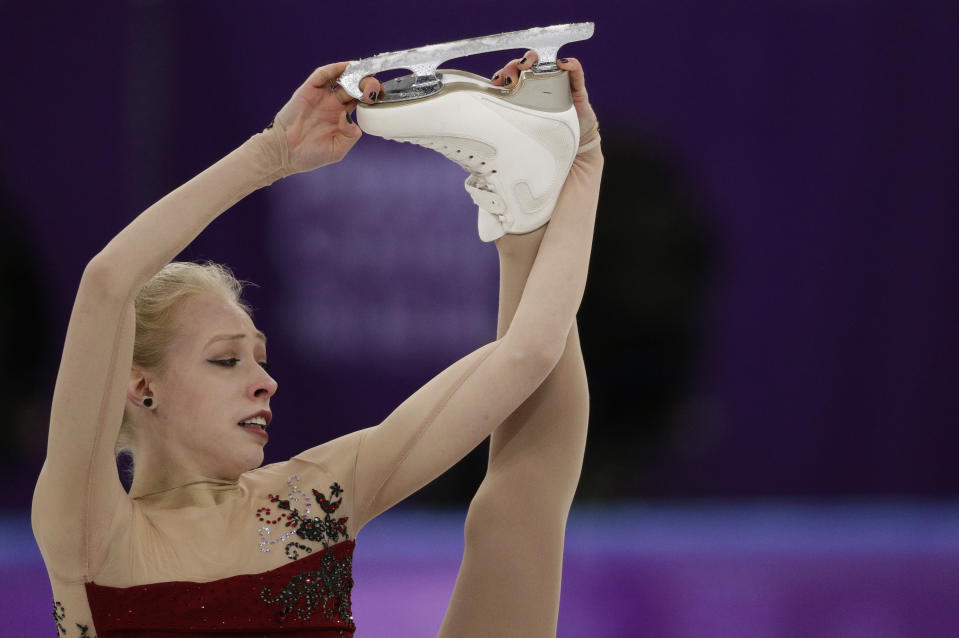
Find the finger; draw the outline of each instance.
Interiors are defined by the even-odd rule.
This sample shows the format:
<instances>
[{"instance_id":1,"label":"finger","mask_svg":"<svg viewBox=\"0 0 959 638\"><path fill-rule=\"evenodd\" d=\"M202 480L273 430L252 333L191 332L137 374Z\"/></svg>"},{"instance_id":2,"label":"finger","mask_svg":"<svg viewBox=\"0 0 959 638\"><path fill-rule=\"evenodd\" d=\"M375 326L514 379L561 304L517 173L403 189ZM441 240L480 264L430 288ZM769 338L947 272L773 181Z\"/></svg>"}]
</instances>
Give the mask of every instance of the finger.
<instances>
[{"instance_id":1,"label":"finger","mask_svg":"<svg viewBox=\"0 0 959 638\"><path fill-rule=\"evenodd\" d=\"M368 103L373 103L382 90L382 84L372 76L366 76L359 82L360 91L362 96L361 101ZM339 101L345 106L349 106L351 109L355 107L358 100L348 93L344 87L334 80L331 84L333 92Z\"/></svg>"},{"instance_id":2,"label":"finger","mask_svg":"<svg viewBox=\"0 0 959 638\"><path fill-rule=\"evenodd\" d=\"M331 92L335 95L337 94L333 81L344 71L349 62L339 62L317 67L294 93L304 98L309 104L317 104Z\"/></svg>"},{"instance_id":3,"label":"finger","mask_svg":"<svg viewBox=\"0 0 959 638\"><path fill-rule=\"evenodd\" d=\"M347 106L356 101L345 89L345 88L338 84L336 80L331 80L328 87L327 87L342 105Z\"/></svg>"},{"instance_id":4,"label":"finger","mask_svg":"<svg viewBox=\"0 0 959 638\"><path fill-rule=\"evenodd\" d=\"M357 101L353 99L352 104L347 105L342 114L340 115L338 124L339 132L344 136L351 139L360 137L362 132L353 114L355 112Z\"/></svg>"},{"instance_id":5,"label":"finger","mask_svg":"<svg viewBox=\"0 0 959 638\"><path fill-rule=\"evenodd\" d=\"M521 71L529 69L538 61L538 56L535 51L529 50L524 54L524 57L518 61L517 65L517 69Z\"/></svg>"},{"instance_id":6,"label":"finger","mask_svg":"<svg viewBox=\"0 0 959 638\"><path fill-rule=\"evenodd\" d=\"M499 70L491 79L491 83L497 86L504 86L509 87L515 85L516 82L519 76L519 72L517 66L520 60L518 59L512 60Z\"/></svg>"},{"instance_id":7,"label":"finger","mask_svg":"<svg viewBox=\"0 0 959 638\"><path fill-rule=\"evenodd\" d=\"M585 76L582 66L576 58L557 58L557 66L561 69L569 72L570 82L570 86L573 94L586 94Z\"/></svg>"},{"instance_id":8,"label":"finger","mask_svg":"<svg viewBox=\"0 0 959 638\"><path fill-rule=\"evenodd\" d=\"M373 103L379 95L382 90L382 84L372 75L370 76L365 76L360 82L360 88L363 95L362 100L365 103Z\"/></svg>"},{"instance_id":9,"label":"finger","mask_svg":"<svg viewBox=\"0 0 959 638\"><path fill-rule=\"evenodd\" d=\"M539 60L536 51L528 50L521 59L515 59L499 70L492 76L491 83L498 86L512 86L518 79L520 72L531 68Z\"/></svg>"},{"instance_id":10,"label":"finger","mask_svg":"<svg viewBox=\"0 0 959 638\"><path fill-rule=\"evenodd\" d=\"M319 67L313 71L302 86L305 88L322 89L329 89L331 81L339 77L350 62L338 62Z\"/></svg>"}]
</instances>

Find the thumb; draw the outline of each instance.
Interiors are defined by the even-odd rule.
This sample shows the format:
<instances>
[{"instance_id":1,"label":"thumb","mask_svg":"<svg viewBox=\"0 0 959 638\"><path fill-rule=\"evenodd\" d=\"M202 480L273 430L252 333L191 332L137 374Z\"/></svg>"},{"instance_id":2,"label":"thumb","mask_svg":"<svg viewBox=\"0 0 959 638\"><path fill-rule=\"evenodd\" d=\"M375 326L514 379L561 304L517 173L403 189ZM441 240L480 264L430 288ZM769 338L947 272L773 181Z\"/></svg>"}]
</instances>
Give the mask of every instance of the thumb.
<instances>
[{"instance_id":1,"label":"thumb","mask_svg":"<svg viewBox=\"0 0 959 638\"><path fill-rule=\"evenodd\" d=\"M355 105L345 107L339 118L339 132L345 137L353 139L359 139L362 135L362 131L352 116L355 114Z\"/></svg>"}]
</instances>

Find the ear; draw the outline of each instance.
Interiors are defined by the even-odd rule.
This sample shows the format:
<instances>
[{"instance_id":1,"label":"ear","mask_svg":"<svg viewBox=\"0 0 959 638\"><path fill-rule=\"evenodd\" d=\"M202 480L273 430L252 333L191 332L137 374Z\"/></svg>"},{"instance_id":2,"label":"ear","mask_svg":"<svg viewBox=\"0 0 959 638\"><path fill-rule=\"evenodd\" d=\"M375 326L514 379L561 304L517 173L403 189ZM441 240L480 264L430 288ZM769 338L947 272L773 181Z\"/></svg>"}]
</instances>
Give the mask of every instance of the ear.
<instances>
[{"instance_id":1,"label":"ear","mask_svg":"<svg viewBox=\"0 0 959 638\"><path fill-rule=\"evenodd\" d=\"M152 397L153 393L150 387L150 380L147 376L147 372L136 366L132 366L127 395L128 400L137 405L142 407L142 401L147 397Z\"/></svg>"}]
</instances>

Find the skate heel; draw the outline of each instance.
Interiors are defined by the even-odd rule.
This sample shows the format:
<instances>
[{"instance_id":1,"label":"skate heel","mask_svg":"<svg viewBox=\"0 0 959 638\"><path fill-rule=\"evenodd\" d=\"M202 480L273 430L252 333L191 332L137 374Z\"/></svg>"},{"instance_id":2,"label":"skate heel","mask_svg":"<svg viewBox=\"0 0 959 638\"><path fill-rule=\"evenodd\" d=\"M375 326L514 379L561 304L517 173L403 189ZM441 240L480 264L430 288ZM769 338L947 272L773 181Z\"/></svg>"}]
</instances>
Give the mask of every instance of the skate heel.
<instances>
[{"instance_id":1,"label":"skate heel","mask_svg":"<svg viewBox=\"0 0 959 638\"><path fill-rule=\"evenodd\" d=\"M573 105L569 86L568 71L557 71L551 72L523 71L520 76L516 86L512 91L506 91L503 97L504 101L517 105L543 112L558 112L567 110Z\"/></svg>"}]
</instances>

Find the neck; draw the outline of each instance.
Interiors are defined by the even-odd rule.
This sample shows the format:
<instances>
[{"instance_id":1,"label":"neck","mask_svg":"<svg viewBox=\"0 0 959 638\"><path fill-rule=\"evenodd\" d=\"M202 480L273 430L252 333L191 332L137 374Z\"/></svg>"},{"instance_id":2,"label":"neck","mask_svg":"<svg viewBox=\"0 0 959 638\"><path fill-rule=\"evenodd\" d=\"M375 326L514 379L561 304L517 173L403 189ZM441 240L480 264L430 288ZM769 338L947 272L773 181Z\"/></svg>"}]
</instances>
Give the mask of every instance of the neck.
<instances>
[{"instance_id":1,"label":"neck","mask_svg":"<svg viewBox=\"0 0 959 638\"><path fill-rule=\"evenodd\" d=\"M238 481L234 481L211 479L202 479L179 485L148 492L136 491L132 487L129 494L132 499L149 506L164 509L178 509L188 507L209 507L219 505L235 497L239 490Z\"/></svg>"}]
</instances>

